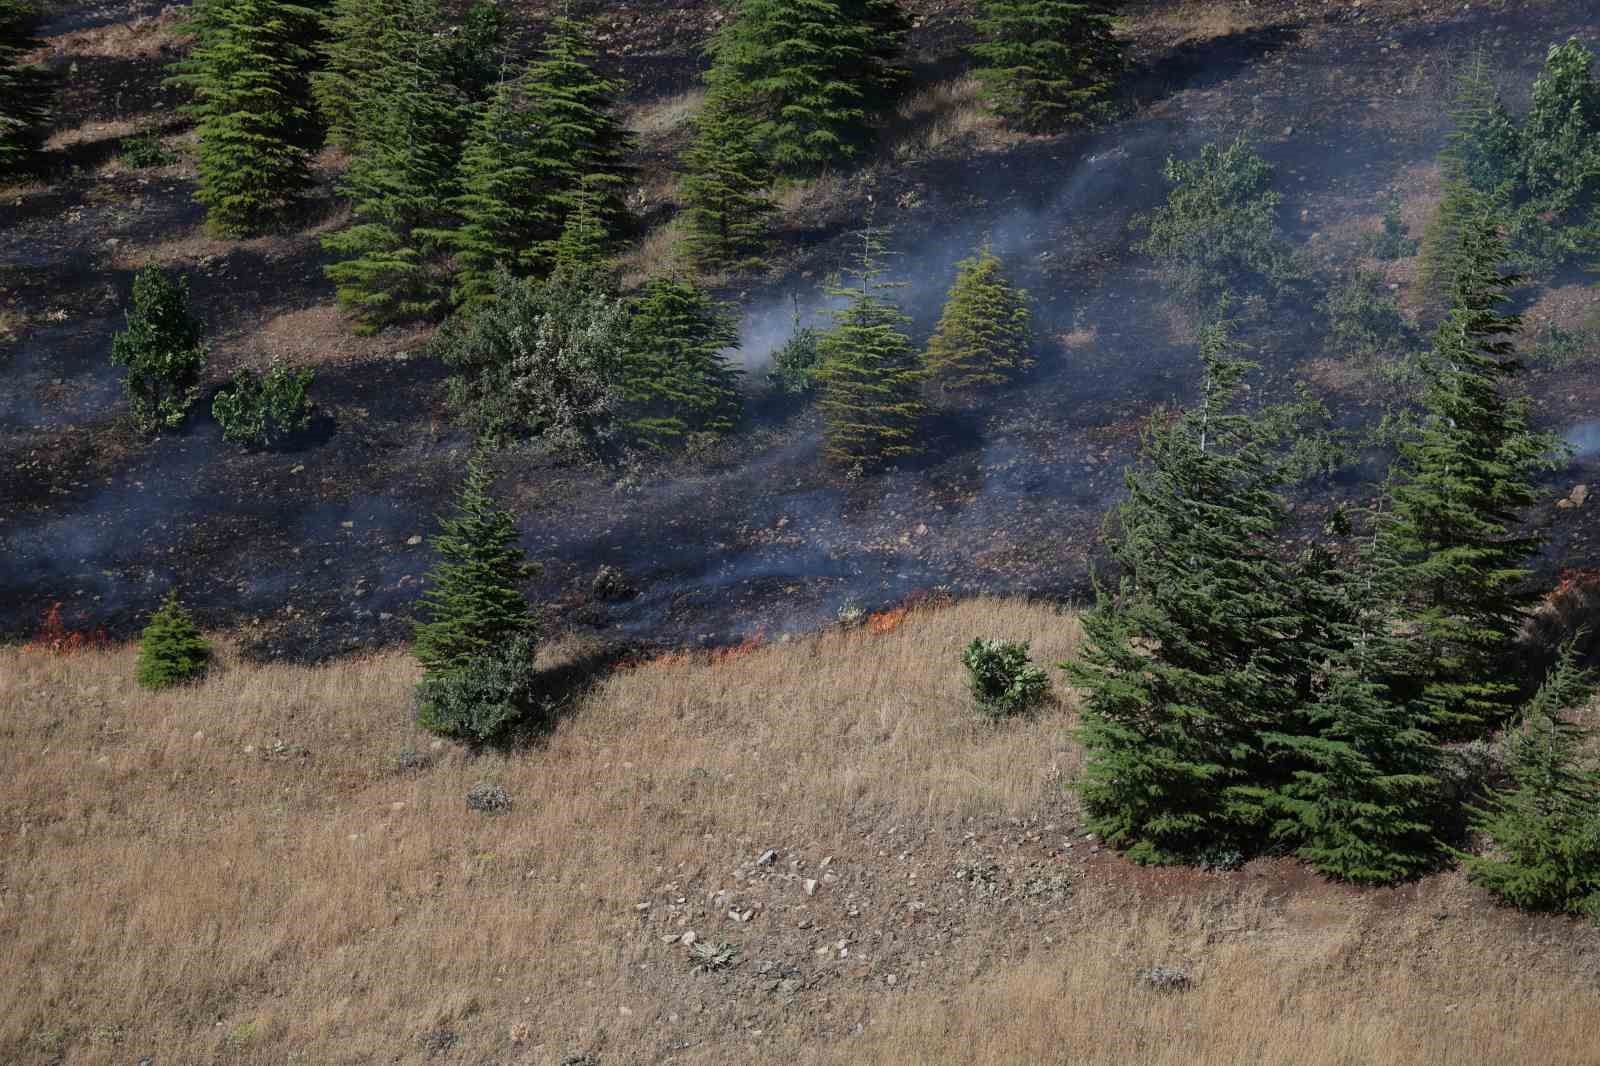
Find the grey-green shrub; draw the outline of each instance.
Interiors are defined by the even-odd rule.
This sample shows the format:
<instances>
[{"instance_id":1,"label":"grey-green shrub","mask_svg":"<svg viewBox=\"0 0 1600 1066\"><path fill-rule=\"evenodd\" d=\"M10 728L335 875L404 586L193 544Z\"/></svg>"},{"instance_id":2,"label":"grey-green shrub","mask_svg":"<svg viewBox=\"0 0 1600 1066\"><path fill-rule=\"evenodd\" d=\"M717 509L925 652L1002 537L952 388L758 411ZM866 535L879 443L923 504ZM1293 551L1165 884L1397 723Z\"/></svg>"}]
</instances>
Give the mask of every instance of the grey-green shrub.
<instances>
[{"instance_id":1,"label":"grey-green shrub","mask_svg":"<svg viewBox=\"0 0 1600 1066\"><path fill-rule=\"evenodd\" d=\"M136 274L126 329L112 338L111 364L127 369L124 386L136 424L147 432L180 426L200 389L200 376L207 360L200 322L190 313L187 281L152 264Z\"/></svg>"},{"instance_id":2,"label":"grey-green shrub","mask_svg":"<svg viewBox=\"0 0 1600 1066\"><path fill-rule=\"evenodd\" d=\"M1336 355L1356 355L1364 359L1398 356L1412 348L1412 333L1382 275L1371 271L1358 270L1332 285L1322 306L1329 319L1329 342Z\"/></svg>"},{"instance_id":3,"label":"grey-green shrub","mask_svg":"<svg viewBox=\"0 0 1600 1066\"><path fill-rule=\"evenodd\" d=\"M276 363L264 374L257 374L245 368L236 371L230 386L217 394L213 402L213 416L223 429L224 438L232 442L263 446L284 435L304 429L309 425L313 412L306 393L314 377L312 370L297 371Z\"/></svg>"},{"instance_id":4,"label":"grey-green shrub","mask_svg":"<svg viewBox=\"0 0 1600 1066\"><path fill-rule=\"evenodd\" d=\"M532 724L545 709L540 696L535 659L537 640L525 634L512 639L447 671L431 673L417 686L418 720L424 727L442 735L480 744L497 740L519 725Z\"/></svg>"},{"instance_id":5,"label":"grey-green shrub","mask_svg":"<svg viewBox=\"0 0 1600 1066\"><path fill-rule=\"evenodd\" d=\"M997 718L1026 712L1042 701L1048 693L1048 683L1045 671L1031 664L1028 642L986 640L980 638L973 641L964 651L962 661L967 670L970 688L979 707L988 717Z\"/></svg>"}]
</instances>

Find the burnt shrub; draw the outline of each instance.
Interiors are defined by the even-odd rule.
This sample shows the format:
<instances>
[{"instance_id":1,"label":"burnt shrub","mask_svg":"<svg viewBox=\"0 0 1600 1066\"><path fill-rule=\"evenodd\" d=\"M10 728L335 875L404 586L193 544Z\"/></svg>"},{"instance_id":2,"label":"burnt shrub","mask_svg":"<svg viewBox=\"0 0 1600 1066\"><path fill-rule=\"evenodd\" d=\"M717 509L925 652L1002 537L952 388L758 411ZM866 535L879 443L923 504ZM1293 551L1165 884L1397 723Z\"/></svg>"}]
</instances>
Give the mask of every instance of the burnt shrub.
<instances>
[{"instance_id":1,"label":"burnt shrub","mask_svg":"<svg viewBox=\"0 0 1600 1066\"><path fill-rule=\"evenodd\" d=\"M964 651L962 661L968 672L969 685L981 711L991 718L1000 718L1027 712L1043 701L1048 691L1046 672L1031 664L1028 642L979 639L974 640Z\"/></svg>"},{"instance_id":2,"label":"burnt shrub","mask_svg":"<svg viewBox=\"0 0 1600 1066\"><path fill-rule=\"evenodd\" d=\"M537 640L525 634L470 658L448 670L430 673L417 687L418 722L435 733L480 745L501 739L517 727L535 724L544 711L535 663Z\"/></svg>"},{"instance_id":3,"label":"burnt shrub","mask_svg":"<svg viewBox=\"0 0 1600 1066\"><path fill-rule=\"evenodd\" d=\"M212 414L222 428L225 439L237 443L263 446L280 437L306 428L310 424L312 409L306 392L315 376L311 370L296 371L276 362L264 375L242 368L236 372L229 387L219 392L213 400Z\"/></svg>"}]
</instances>

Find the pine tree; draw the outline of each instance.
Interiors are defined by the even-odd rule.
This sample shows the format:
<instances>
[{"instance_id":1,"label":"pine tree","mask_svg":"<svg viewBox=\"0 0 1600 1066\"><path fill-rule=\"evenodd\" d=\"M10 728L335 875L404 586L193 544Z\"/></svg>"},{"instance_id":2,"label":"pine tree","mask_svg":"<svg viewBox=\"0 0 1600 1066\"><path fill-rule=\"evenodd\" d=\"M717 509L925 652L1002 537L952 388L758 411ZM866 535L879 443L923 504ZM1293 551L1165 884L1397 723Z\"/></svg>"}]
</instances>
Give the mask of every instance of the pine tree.
<instances>
[{"instance_id":1,"label":"pine tree","mask_svg":"<svg viewBox=\"0 0 1600 1066\"><path fill-rule=\"evenodd\" d=\"M811 375L821 388L820 406L827 423L823 452L828 461L845 464L880 462L921 452L918 434L925 411L919 392L927 371L905 331L910 320L885 294L900 286L884 281L884 243L870 221L861 234L861 251L845 282L829 287L830 295L847 301L844 307L832 313L833 327L818 342L820 362Z\"/></svg>"},{"instance_id":2,"label":"pine tree","mask_svg":"<svg viewBox=\"0 0 1600 1066\"><path fill-rule=\"evenodd\" d=\"M342 146L352 145L356 137L355 108L371 80L384 66L385 4L380 0L332 0L324 18L324 29L319 47L322 62L311 78L312 95L331 143Z\"/></svg>"},{"instance_id":3,"label":"pine tree","mask_svg":"<svg viewBox=\"0 0 1600 1066\"><path fill-rule=\"evenodd\" d=\"M23 57L41 45L34 32L38 11L26 0L0 0L0 177L15 174L33 157L42 142L51 93L51 79L40 67L24 64Z\"/></svg>"},{"instance_id":4,"label":"pine tree","mask_svg":"<svg viewBox=\"0 0 1600 1066\"><path fill-rule=\"evenodd\" d=\"M124 385L136 425L148 432L181 426L189 407L199 395L200 376L207 362L201 323L190 313L187 281L150 264L136 274L126 329L113 338L110 359L113 365L127 369Z\"/></svg>"},{"instance_id":5,"label":"pine tree","mask_svg":"<svg viewBox=\"0 0 1600 1066\"><path fill-rule=\"evenodd\" d=\"M1508 112L1494 83L1493 71L1485 54L1477 50L1466 62L1456 80L1449 111L1452 126L1442 158L1448 180L1462 180L1479 192L1508 203L1517 180L1517 170L1522 149L1522 138L1517 123Z\"/></svg>"},{"instance_id":6,"label":"pine tree","mask_svg":"<svg viewBox=\"0 0 1600 1066\"><path fill-rule=\"evenodd\" d=\"M1424 361L1423 421L1401 444L1388 491L1393 503L1380 534L1385 548L1405 569L1407 600L1403 614L1417 648L1425 700L1439 729L1469 728L1500 716L1517 685L1507 658L1528 601L1526 564L1540 543L1538 535L1519 530L1521 513L1539 498L1534 476L1554 455L1556 440L1530 428L1527 400L1508 394L1508 387L1521 369L1511 342L1521 320L1501 308L1519 279L1501 270L1509 254L1488 197L1462 186L1464 206L1460 254L1446 288L1451 309Z\"/></svg>"},{"instance_id":7,"label":"pine tree","mask_svg":"<svg viewBox=\"0 0 1600 1066\"><path fill-rule=\"evenodd\" d=\"M629 172L625 159L633 142L613 109L620 85L599 75L594 68L595 54L586 42L591 36L585 24L559 17L552 25L541 54L515 83L502 83L475 126L461 161L461 194L454 206L462 221L450 236L460 274L458 299L472 305L492 296L494 271L499 264L523 276L548 273L567 218L580 208L590 214L589 224L615 234L627 212L621 196Z\"/></svg>"},{"instance_id":8,"label":"pine tree","mask_svg":"<svg viewBox=\"0 0 1600 1066\"><path fill-rule=\"evenodd\" d=\"M697 137L685 158L689 171L681 183L687 230L685 244L691 260L701 270L709 272L740 268L757 259L767 248L770 219L777 209L769 194L774 177L769 161L756 144L756 122L750 115L720 106L708 106L697 121Z\"/></svg>"},{"instance_id":9,"label":"pine tree","mask_svg":"<svg viewBox=\"0 0 1600 1066\"><path fill-rule=\"evenodd\" d=\"M441 558L429 572L421 601L426 620L416 622L413 652L430 677L449 673L467 665L470 661L515 638L536 635L536 622L519 586L535 572L520 549L515 516L498 507L493 497L493 476L482 456L472 457L452 517L440 518L441 532L429 542Z\"/></svg>"},{"instance_id":10,"label":"pine tree","mask_svg":"<svg viewBox=\"0 0 1600 1066\"><path fill-rule=\"evenodd\" d=\"M199 181L196 198L208 208L207 224L215 232L229 237L256 234L283 216L310 182L308 147L319 133L310 98L309 69L314 55L310 46L319 28L318 12L311 6L274 0L204 0L197 20L201 27L196 47L170 81L191 90L192 101L185 110L197 122Z\"/></svg>"},{"instance_id":11,"label":"pine tree","mask_svg":"<svg viewBox=\"0 0 1600 1066\"><path fill-rule=\"evenodd\" d=\"M211 650L190 616L180 603L175 592L169 592L142 632L136 672L137 681L143 687L154 690L166 688L198 678L205 673L210 659Z\"/></svg>"},{"instance_id":12,"label":"pine tree","mask_svg":"<svg viewBox=\"0 0 1600 1066\"><path fill-rule=\"evenodd\" d=\"M986 244L975 256L962 261L936 329L928 344L927 365L931 377L948 389L966 389L1007 384L1032 367L1032 314L1028 294L1005 279L1001 259Z\"/></svg>"},{"instance_id":13,"label":"pine tree","mask_svg":"<svg viewBox=\"0 0 1600 1066\"><path fill-rule=\"evenodd\" d=\"M439 315L446 303L446 278L441 259L456 160L453 142L463 118L462 103L448 88L439 48L432 37L439 13L433 0L399 0L386 9L380 43L382 65L368 74L353 111L352 159L340 188L352 201L354 224L323 238L323 247L339 259L324 270L336 286L340 304L356 313L365 332L393 322Z\"/></svg>"},{"instance_id":14,"label":"pine tree","mask_svg":"<svg viewBox=\"0 0 1600 1066\"><path fill-rule=\"evenodd\" d=\"M1232 357L1225 324L1216 323L1202 331L1201 356L1205 370L1198 403L1170 419L1165 412L1152 419L1145 434L1142 462L1128 473L1129 499L1119 507L1112 553L1122 569L1121 585L1082 618L1086 641L1080 659L1064 665L1073 684L1086 692L1079 735L1089 758L1079 785L1091 828L1138 862L1237 861L1266 839L1273 815L1275 772L1264 735L1295 716L1301 703L1304 651L1292 637L1300 626L1294 577L1274 542L1287 520L1287 506L1275 489L1281 475L1256 420L1233 405L1250 365Z\"/></svg>"},{"instance_id":15,"label":"pine tree","mask_svg":"<svg viewBox=\"0 0 1600 1066\"><path fill-rule=\"evenodd\" d=\"M894 64L909 25L895 0L740 0L737 10L712 43L712 66L706 77L709 90L708 107L741 112L755 118L755 140L782 172L791 174L808 172L856 158L870 138L869 121L892 100L905 76Z\"/></svg>"},{"instance_id":16,"label":"pine tree","mask_svg":"<svg viewBox=\"0 0 1600 1066\"><path fill-rule=\"evenodd\" d=\"M1400 569L1371 549L1354 566L1320 544L1305 553L1294 573L1298 616L1308 622L1296 635L1302 681L1299 711L1264 734L1279 780L1274 798L1280 814L1273 836L1297 847L1297 855L1323 875L1355 883L1382 884L1412 878L1437 865L1442 851L1434 831L1441 808L1438 745L1427 728L1427 714L1418 704L1397 697L1393 680L1411 667L1405 644L1392 628Z\"/></svg>"},{"instance_id":17,"label":"pine tree","mask_svg":"<svg viewBox=\"0 0 1600 1066\"><path fill-rule=\"evenodd\" d=\"M708 295L684 281L651 279L633 301L628 341L624 357L622 391L628 433L633 441L662 452L682 443L690 433L722 434L731 430L738 412L738 373L723 354L738 344L738 332L732 321L717 309Z\"/></svg>"},{"instance_id":18,"label":"pine tree","mask_svg":"<svg viewBox=\"0 0 1600 1066\"><path fill-rule=\"evenodd\" d=\"M974 74L981 80L989 106L1007 121L1024 130L1051 130L1090 119L1103 103L1125 63L1125 47L1114 34L1115 0L981 0L975 25L982 38L969 49L975 61Z\"/></svg>"},{"instance_id":19,"label":"pine tree","mask_svg":"<svg viewBox=\"0 0 1600 1066\"><path fill-rule=\"evenodd\" d=\"M1515 907L1581 913L1600 923L1600 769L1582 759L1583 732L1560 717L1562 712L1587 700L1592 690L1589 675L1577 668L1574 648L1569 644L1508 738L1510 785L1475 813L1474 828L1488 836L1494 850L1489 856L1463 856L1469 877Z\"/></svg>"}]
</instances>

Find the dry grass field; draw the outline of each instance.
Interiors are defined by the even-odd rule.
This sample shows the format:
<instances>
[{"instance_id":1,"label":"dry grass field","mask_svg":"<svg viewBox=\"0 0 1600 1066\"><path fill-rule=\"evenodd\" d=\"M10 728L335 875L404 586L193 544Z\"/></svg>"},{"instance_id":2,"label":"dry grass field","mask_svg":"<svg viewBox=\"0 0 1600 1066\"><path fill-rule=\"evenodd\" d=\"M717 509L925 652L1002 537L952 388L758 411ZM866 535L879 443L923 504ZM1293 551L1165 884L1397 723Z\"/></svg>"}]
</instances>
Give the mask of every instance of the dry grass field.
<instances>
[{"instance_id":1,"label":"dry grass field","mask_svg":"<svg viewBox=\"0 0 1600 1066\"><path fill-rule=\"evenodd\" d=\"M1070 655L1077 635L1073 618L1048 607L985 599L714 657L685 654L614 670L581 696L544 745L481 755L432 741L409 721L414 664L401 650L320 667L250 665L227 649L204 684L154 696L134 687L132 648L60 656L36 649L0 649L0 997L0 1061L7 1063L750 1063L1260 1063L1593 1064L1600 941L1586 926L1506 913L1451 874L1393 891L1364 893L1319 883L1288 862L1258 862L1233 875L1132 869L1083 836L1064 786L1078 766L1067 697L1033 719L992 726L972 713L958 660L960 647L977 633L1031 640L1041 664ZM470 811L463 798L480 781L503 786L514 804L503 814ZM1182 967L1194 987L1163 994L1136 978L1152 965ZM569 643L551 650L552 662L585 653Z\"/></svg>"}]
</instances>

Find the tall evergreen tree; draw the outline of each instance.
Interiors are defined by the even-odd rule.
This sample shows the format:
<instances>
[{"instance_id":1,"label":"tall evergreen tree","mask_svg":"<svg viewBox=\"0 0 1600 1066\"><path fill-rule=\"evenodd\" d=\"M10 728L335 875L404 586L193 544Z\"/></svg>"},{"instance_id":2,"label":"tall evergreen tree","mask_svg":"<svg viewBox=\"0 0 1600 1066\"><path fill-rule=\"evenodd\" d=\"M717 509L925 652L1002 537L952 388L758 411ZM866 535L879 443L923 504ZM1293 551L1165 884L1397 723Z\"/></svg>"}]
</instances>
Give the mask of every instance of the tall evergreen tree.
<instances>
[{"instance_id":1,"label":"tall evergreen tree","mask_svg":"<svg viewBox=\"0 0 1600 1066\"><path fill-rule=\"evenodd\" d=\"M340 303L357 314L364 332L392 322L440 314L446 303L447 278L441 262L456 161L453 141L464 118L462 100L449 90L440 51L432 36L440 14L433 0L397 0L386 7L380 42L381 66L368 74L353 111L352 159L340 188L352 201L354 224L322 238L324 248L339 258L325 270L335 284Z\"/></svg>"},{"instance_id":2,"label":"tall evergreen tree","mask_svg":"<svg viewBox=\"0 0 1600 1066\"><path fill-rule=\"evenodd\" d=\"M1120 588L1083 617L1086 644L1079 660L1064 665L1073 683L1086 692L1079 735L1089 757L1079 788L1091 828L1139 862L1161 863L1242 857L1262 844L1272 823L1274 770L1264 734L1296 716L1302 699L1303 650L1292 637L1305 621L1298 616L1294 576L1274 543L1287 520L1287 507L1275 488L1281 476L1258 421L1234 406L1249 364L1233 358L1224 323L1202 331L1201 357L1205 368L1199 400L1174 418L1157 415L1146 429L1142 462L1128 473L1129 498L1120 508L1112 551L1123 572Z\"/></svg>"},{"instance_id":3,"label":"tall evergreen tree","mask_svg":"<svg viewBox=\"0 0 1600 1066\"><path fill-rule=\"evenodd\" d=\"M378 0L332 0L324 16L324 29L318 48L322 60L311 79L313 98L330 142L342 146L349 146L356 140L355 107L364 94L370 80L384 65L385 4Z\"/></svg>"},{"instance_id":4,"label":"tall evergreen tree","mask_svg":"<svg viewBox=\"0 0 1600 1066\"><path fill-rule=\"evenodd\" d=\"M820 407L827 421L824 454L831 462L848 464L876 462L916 454L922 447L917 435L925 412L919 389L927 375L922 360L905 331L910 320L886 295L899 286L885 281L884 243L870 221L861 234L861 250L845 282L830 287L829 294L847 302L832 314L833 328L818 341L820 362L810 375L821 387Z\"/></svg>"},{"instance_id":5,"label":"tall evergreen tree","mask_svg":"<svg viewBox=\"0 0 1600 1066\"><path fill-rule=\"evenodd\" d=\"M1021 130L1046 130L1088 120L1103 103L1125 63L1125 47L1114 33L1114 0L981 0L975 24L981 39L969 49L975 61L974 74L981 80L990 108Z\"/></svg>"},{"instance_id":6,"label":"tall evergreen tree","mask_svg":"<svg viewBox=\"0 0 1600 1066\"><path fill-rule=\"evenodd\" d=\"M1521 368L1511 341L1521 322L1502 308L1517 279L1502 270L1508 254L1492 203L1484 194L1462 187L1465 205L1459 258L1446 285L1450 311L1424 361L1423 419L1415 433L1401 443L1389 490L1393 503L1380 534L1385 548L1405 569L1407 599L1403 613L1419 652L1421 694L1440 729L1469 728L1502 715L1517 683L1508 655L1528 601L1526 564L1539 544L1539 536L1520 530L1521 513L1539 497L1533 477L1554 455L1558 442L1530 427L1527 400L1508 391Z\"/></svg>"},{"instance_id":7,"label":"tall evergreen tree","mask_svg":"<svg viewBox=\"0 0 1600 1066\"><path fill-rule=\"evenodd\" d=\"M738 268L760 256L767 246L769 221L776 208L769 195L774 176L770 162L756 143L756 121L749 114L713 104L705 109L697 121L696 141L684 157L689 169L681 184L687 227L685 242L691 260L702 270L713 271Z\"/></svg>"},{"instance_id":8,"label":"tall evergreen tree","mask_svg":"<svg viewBox=\"0 0 1600 1066\"><path fill-rule=\"evenodd\" d=\"M709 93L708 106L742 112L755 118L755 138L780 170L792 175L855 159L870 138L869 120L891 101L905 76L895 63L909 25L895 0L741 0L736 11L711 44L712 66L706 77Z\"/></svg>"},{"instance_id":9,"label":"tall evergreen tree","mask_svg":"<svg viewBox=\"0 0 1600 1066\"><path fill-rule=\"evenodd\" d=\"M197 18L200 28L197 44L170 81L191 90L192 100L186 110L197 123L199 180L196 198L208 208L207 224L213 231L230 237L256 234L280 218L310 182L307 151L320 134L310 98L310 67L314 56L312 46L320 27L318 11L309 5L278 0L204 0Z\"/></svg>"},{"instance_id":10,"label":"tall evergreen tree","mask_svg":"<svg viewBox=\"0 0 1600 1066\"><path fill-rule=\"evenodd\" d=\"M625 159L633 143L613 108L620 85L599 75L593 65L597 56L587 42L592 35L587 25L560 17L552 25L540 55L516 83L502 83L475 126L461 160L461 194L454 204L462 222L450 236L460 274L458 298L470 304L492 297L495 271L499 264L522 275L547 273L553 264L555 249L568 217L580 207L591 216L588 222L614 234L627 214L622 195L629 171Z\"/></svg>"},{"instance_id":11,"label":"tall evergreen tree","mask_svg":"<svg viewBox=\"0 0 1600 1066\"><path fill-rule=\"evenodd\" d=\"M34 32L38 12L28 0L0 0L0 176L14 174L30 159L42 143L51 90L49 77L40 67L24 63L24 57L41 45Z\"/></svg>"},{"instance_id":12,"label":"tall evergreen tree","mask_svg":"<svg viewBox=\"0 0 1600 1066\"><path fill-rule=\"evenodd\" d=\"M1507 902L1526 909L1583 913L1600 923L1600 769L1583 757L1584 734L1560 715L1584 702L1592 692L1591 678L1576 666L1574 648L1569 644L1508 738L1510 785L1475 813L1474 827L1488 837L1495 851L1488 855L1463 857L1469 877Z\"/></svg>"},{"instance_id":13,"label":"tall evergreen tree","mask_svg":"<svg viewBox=\"0 0 1600 1066\"><path fill-rule=\"evenodd\" d=\"M429 573L421 601L425 619L416 622L413 652L430 676L456 671L501 643L537 634L536 624L520 586L536 569L528 564L519 543L515 516L498 506L493 496L493 476L482 456L472 457L452 517L440 518L441 531L430 542L441 558Z\"/></svg>"},{"instance_id":14,"label":"tall evergreen tree","mask_svg":"<svg viewBox=\"0 0 1600 1066\"><path fill-rule=\"evenodd\" d=\"M1032 315L1028 293L1006 280L1000 258L986 244L976 255L961 262L936 329L928 344L927 365L931 377L950 390L1007 384L1032 367Z\"/></svg>"},{"instance_id":15,"label":"tall evergreen tree","mask_svg":"<svg viewBox=\"0 0 1600 1066\"><path fill-rule=\"evenodd\" d=\"M732 321L715 307L709 296L686 282L657 278L647 283L633 302L629 335L624 357L621 388L629 438L654 450L663 451L680 444L690 433L725 433L733 427L738 411L738 373L723 354L738 344L738 332Z\"/></svg>"}]
</instances>

